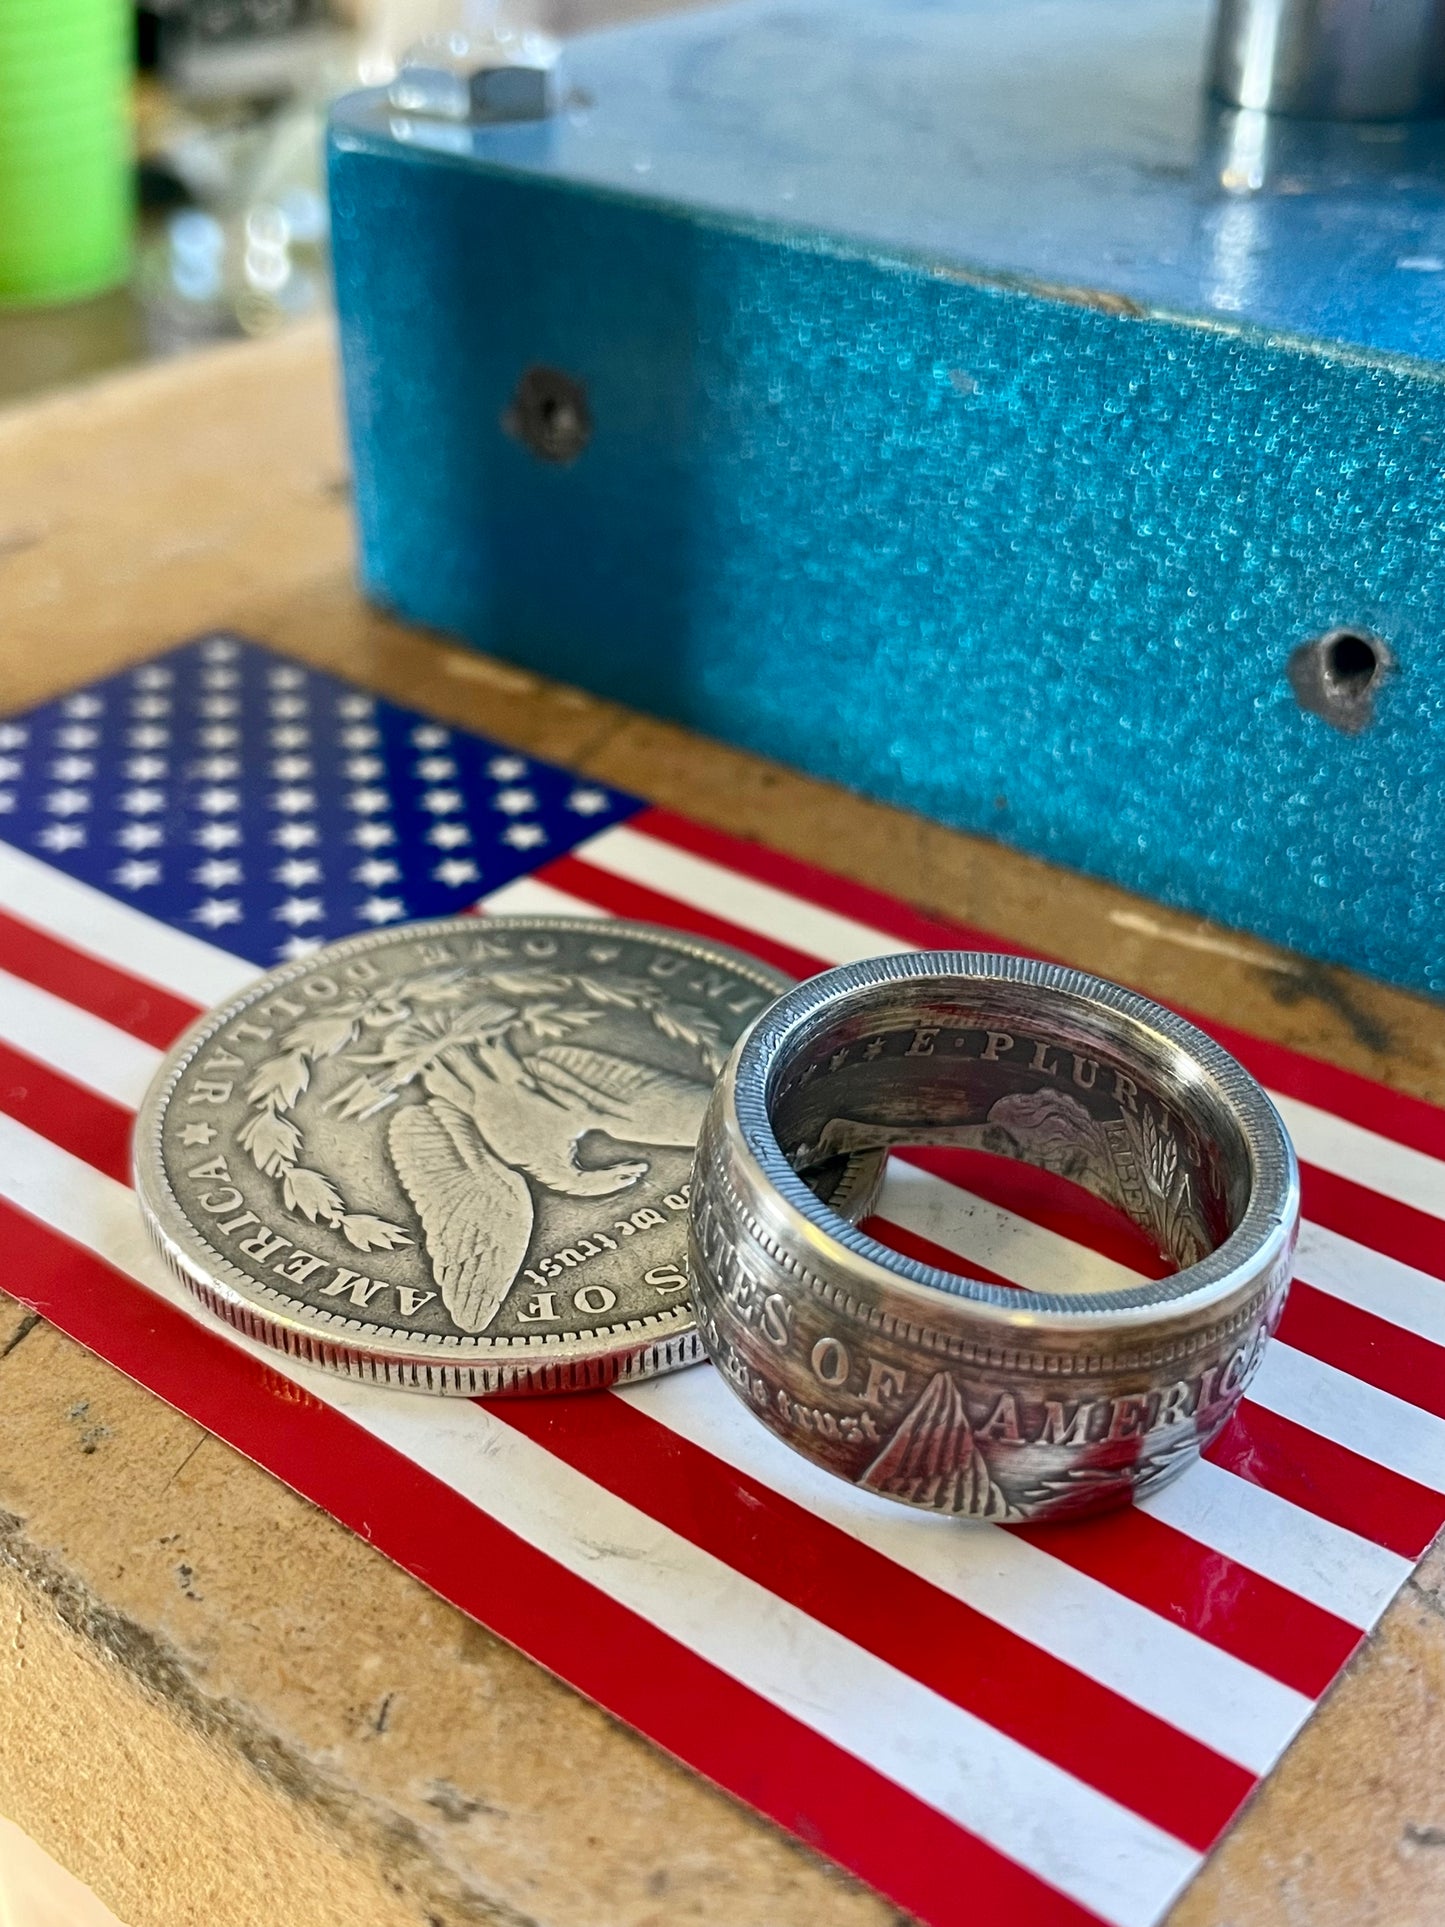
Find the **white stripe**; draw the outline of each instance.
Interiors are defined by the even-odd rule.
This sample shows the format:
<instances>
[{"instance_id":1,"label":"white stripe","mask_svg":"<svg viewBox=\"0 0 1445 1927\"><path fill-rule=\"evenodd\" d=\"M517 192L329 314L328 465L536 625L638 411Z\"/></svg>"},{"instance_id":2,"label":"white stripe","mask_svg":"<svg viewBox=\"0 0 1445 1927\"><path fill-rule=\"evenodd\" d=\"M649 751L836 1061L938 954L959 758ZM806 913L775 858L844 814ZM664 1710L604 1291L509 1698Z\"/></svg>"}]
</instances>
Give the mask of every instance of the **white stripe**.
<instances>
[{"instance_id":1,"label":"white stripe","mask_svg":"<svg viewBox=\"0 0 1445 1927\"><path fill-rule=\"evenodd\" d=\"M1301 1224L1296 1263L1297 1275L1319 1290L1351 1304L1434 1343L1445 1346L1445 1281L1372 1249L1323 1226L1308 1221ZM1445 1373L1445 1355L1441 1355L1441 1370Z\"/></svg>"},{"instance_id":2,"label":"white stripe","mask_svg":"<svg viewBox=\"0 0 1445 1927\"><path fill-rule=\"evenodd\" d=\"M0 905L20 919L59 938L78 949L205 1008L229 997L259 976L256 966L198 938L185 934L11 846L0 841Z\"/></svg>"},{"instance_id":3,"label":"white stripe","mask_svg":"<svg viewBox=\"0 0 1445 1927\"><path fill-rule=\"evenodd\" d=\"M1420 1150L1400 1143L1325 1110L1290 1097L1271 1093L1302 1160L1440 1219L1445 1220L1445 1164Z\"/></svg>"},{"instance_id":4,"label":"white stripe","mask_svg":"<svg viewBox=\"0 0 1445 1927\"><path fill-rule=\"evenodd\" d=\"M658 890L757 933L803 950L830 965L919 948L881 930L835 913L623 824L604 831L578 848L575 854L600 868ZM1271 1092L1302 1159L1438 1217L1445 1218L1445 1164L1415 1149L1305 1103Z\"/></svg>"},{"instance_id":5,"label":"white stripe","mask_svg":"<svg viewBox=\"0 0 1445 1927\"><path fill-rule=\"evenodd\" d=\"M506 884L482 899L482 905L488 914L494 914L601 917L606 914L601 908L530 876L524 876Z\"/></svg>"},{"instance_id":6,"label":"white stripe","mask_svg":"<svg viewBox=\"0 0 1445 1927\"><path fill-rule=\"evenodd\" d=\"M1368 1631L1412 1571L1413 1562L1203 1459L1182 1476L1140 1503L1140 1510L1357 1627Z\"/></svg>"},{"instance_id":7,"label":"white stripe","mask_svg":"<svg viewBox=\"0 0 1445 1927\"><path fill-rule=\"evenodd\" d=\"M133 1111L138 1106L163 1056L158 1050L86 1011L0 969L0 1039L91 1090Z\"/></svg>"},{"instance_id":8,"label":"white stripe","mask_svg":"<svg viewBox=\"0 0 1445 1927\"><path fill-rule=\"evenodd\" d=\"M1260 1774L1267 1771L1312 1708L1309 1699L1000 1527L914 1515L881 1498L849 1488L775 1439L710 1370L671 1375L617 1394L652 1418L1036 1646L1222 1754Z\"/></svg>"},{"instance_id":9,"label":"white stripe","mask_svg":"<svg viewBox=\"0 0 1445 1927\"><path fill-rule=\"evenodd\" d=\"M212 1327L422 1466L512 1531L829 1740L1118 1927L1149 1927L1200 1864L1200 1856L1147 1822L811 1618L578 1473L470 1400L438 1401L356 1385L251 1345L223 1326ZM193 1308L145 1244L133 1198L126 1189L0 1113L0 1185L14 1202L188 1312Z\"/></svg>"},{"instance_id":10,"label":"white stripe","mask_svg":"<svg viewBox=\"0 0 1445 1927\"><path fill-rule=\"evenodd\" d=\"M1247 1394L1252 1401L1428 1488L1445 1494L1445 1421L1389 1393L1368 1384L1274 1338L1268 1346Z\"/></svg>"},{"instance_id":11,"label":"white stripe","mask_svg":"<svg viewBox=\"0 0 1445 1927\"><path fill-rule=\"evenodd\" d=\"M876 1214L1032 1291L1084 1295L1133 1288L1141 1275L1059 1234L997 1206L901 1158L889 1159Z\"/></svg>"},{"instance_id":12,"label":"white stripe","mask_svg":"<svg viewBox=\"0 0 1445 1927\"><path fill-rule=\"evenodd\" d=\"M667 894L677 900L794 947L831 965L917 948L865 924L700 857L623 824L603 831L576 848L574 855L617 876Z\"/></svg>"}]
</instances>

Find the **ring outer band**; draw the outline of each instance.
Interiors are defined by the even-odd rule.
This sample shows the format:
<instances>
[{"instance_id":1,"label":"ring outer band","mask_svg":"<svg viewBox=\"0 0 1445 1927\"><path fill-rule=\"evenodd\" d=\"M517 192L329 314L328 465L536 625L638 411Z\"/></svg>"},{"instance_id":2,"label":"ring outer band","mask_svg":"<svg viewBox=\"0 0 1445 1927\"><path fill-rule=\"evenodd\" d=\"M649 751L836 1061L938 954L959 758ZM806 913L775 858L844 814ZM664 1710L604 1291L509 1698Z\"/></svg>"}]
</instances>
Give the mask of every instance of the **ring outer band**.
<instances>
[{"instance_id":1,"label":"ring outer band","mask_svg":"<svg viewBox=\"0 0 1445 1927\"><path fill-rule=\"evenodd\" d=\"M1192 1464L1229 1421L1282 1314L1290 1280L1299 1213L1298 1164L1279 1115L1249 1073L1202 1032L1137 994L1072 969L992 954L945 952L879 959L825 973L783 996L738 1043L714 1091L699 1139L691 1196L689 1267L702 1342L732 1390L772 1432L817 1464L867 1491L928 1510L1007 1522L1083 1516L1142 1497ZM1251 1198L1236 1232L1199 1264L1137 1289L1084 1299L1010 1291L923 1267L886 1249L819 1203L793 1173L766 1120L766 1079L786 1043L832 998L871 984L950 974L1086 1003L1165 1039L1223 1091L1242 1128L1252 1162Z\"/></svg>"}]
</instances>

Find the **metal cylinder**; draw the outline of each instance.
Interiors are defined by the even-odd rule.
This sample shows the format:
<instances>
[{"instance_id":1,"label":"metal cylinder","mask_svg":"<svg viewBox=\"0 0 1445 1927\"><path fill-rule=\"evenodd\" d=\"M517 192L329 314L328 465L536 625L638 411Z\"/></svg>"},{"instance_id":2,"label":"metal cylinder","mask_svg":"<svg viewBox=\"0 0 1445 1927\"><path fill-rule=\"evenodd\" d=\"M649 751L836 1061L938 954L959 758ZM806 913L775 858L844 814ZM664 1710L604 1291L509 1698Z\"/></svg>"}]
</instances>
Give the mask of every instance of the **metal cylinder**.
<instances>
[{"instance_id":1,"label":"metal cylinder","mask_svg":"<svg viewBox=\"0 0 1445 1927\"><path fill-rule=\"evenodd\" d=\"M1211 89L1234 106L1310 118L1341 120L1396 120L1445 112L1445 0L1218 0L1211 64Z\"/></svg>"}]
</instances>

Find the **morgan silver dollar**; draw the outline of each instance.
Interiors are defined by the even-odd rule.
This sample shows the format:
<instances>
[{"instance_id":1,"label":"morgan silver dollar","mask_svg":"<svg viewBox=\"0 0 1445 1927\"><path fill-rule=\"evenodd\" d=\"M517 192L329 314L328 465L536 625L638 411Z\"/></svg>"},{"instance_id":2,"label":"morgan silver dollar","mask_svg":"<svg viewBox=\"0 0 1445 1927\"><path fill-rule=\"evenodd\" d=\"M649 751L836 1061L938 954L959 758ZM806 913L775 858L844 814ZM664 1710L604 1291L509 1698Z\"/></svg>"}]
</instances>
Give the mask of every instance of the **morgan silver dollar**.
<instances>
[{"instance_id":1,"label":"morgan silver dollar","mask_svg":"<svg viewBox=\"0 0 1445 1927\"><path fill-rule=\"evenodd\" d=\"M458 1395L579 1389L674 1369L700 1358L685 1263L691 1159L711 1088L735 1041L787 985L780 974L729 951L657 928L608 920L461 916L348 939L274 972L197 1022L162 1066L138 1117L134 1154L136 1186L149 1227L172 1270L209 1309L252 1337L348 1375ZM877 1170L842 1167L826 1179L840 1208L866 1209L863 1193Z\"/></svg>"}]
</instances>

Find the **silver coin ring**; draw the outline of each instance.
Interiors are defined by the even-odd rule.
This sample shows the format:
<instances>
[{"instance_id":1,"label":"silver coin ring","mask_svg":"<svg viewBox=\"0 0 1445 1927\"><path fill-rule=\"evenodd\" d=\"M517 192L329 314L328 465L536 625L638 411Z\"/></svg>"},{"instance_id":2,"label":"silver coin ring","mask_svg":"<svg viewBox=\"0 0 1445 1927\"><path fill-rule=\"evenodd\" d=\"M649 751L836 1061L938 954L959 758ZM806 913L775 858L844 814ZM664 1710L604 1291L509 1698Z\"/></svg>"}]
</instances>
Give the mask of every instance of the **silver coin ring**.
<instances>
[{"instance_id":1,"label":"silver coin ring","mask_svg":"<svg viewBox=\"0 0 1445 1927\"><path fill-rule=\"evenodd\" d=\"M736 1045L706 1110L691 1187L689 1266L702 1341L730 1386L767 1427L817 1464L871 1493L937 1512L1007 1522L1075 1517L1139 1498L1189 1466L1227 1424L1280 1317L1288 1288L1300 1206L1297 1161L1278 1112L1245 1068L1194 1026L1136 993L1070 968L989 953L935 952L881 958L833 969L784 994ZM965 1146L1007 1155L1076 1182L1133 1218L1175 1268L1169 1276L1103 1292L1038 1292L1003 1288L917 1262L890 1249L820 1202L804 1179L820 1161L866 1150L922 1144Z\"/></svg>"}]
</instances>

